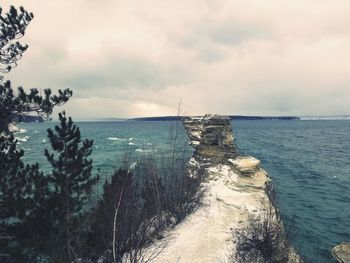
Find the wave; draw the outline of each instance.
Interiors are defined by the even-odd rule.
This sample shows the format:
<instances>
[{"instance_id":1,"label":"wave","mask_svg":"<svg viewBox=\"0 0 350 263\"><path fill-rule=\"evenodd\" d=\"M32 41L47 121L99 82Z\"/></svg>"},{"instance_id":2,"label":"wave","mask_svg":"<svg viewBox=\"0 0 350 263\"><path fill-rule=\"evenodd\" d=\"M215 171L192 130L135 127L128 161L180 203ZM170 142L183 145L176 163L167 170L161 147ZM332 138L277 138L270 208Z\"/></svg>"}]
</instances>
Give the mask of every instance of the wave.
<instances>
[{"instance_id":1,"label":"wave","mask_svg":"<svg viewBox=\"0 0 350 263\"><path fill-rule=\"evenodd\" d=\"M106 139L114 141L126 140L121 138L115 137L109 137Z\"/></svg>"},{"instance_id":2,"label":"wave","mask_svg":"<svg viewBox=\"0 0 350 263\"><path fill-rule=\"evenodd\" d=\"M22 128L20 128L18 132L16 132L22 134L20 133L25 133L28 131L26 129Z\"/></svg>"},{"instance_id":3,"label":"wave","mask_svg":"<svg viewBox=\"0 0 350 263\"><path fill-rule=\"evenodd\" d=\"M130 140L135 140L137 138L131 137L127 140L132 141Z\"/></svg>"},{"instance_id":4,"label":"wave","mask_svg":"<svg viewBox=\"0 0 350 263\"><path fill-rule=\"evenodd\" d=\"M23 137L16 137L17 140L21 142L27 142L29 138L29 136L25 136Z\"/></svg>"},{"instance_id":5,"label":"wave","mask_svg":"<svg viewBox=\"0 0 350 263\"><path fill-rule=\"evenodd\" d=\"M130 146L135 145L137 145L135 143L131 142L129 142L128 145L132 145Z\"/></svg>"}]
</instances>

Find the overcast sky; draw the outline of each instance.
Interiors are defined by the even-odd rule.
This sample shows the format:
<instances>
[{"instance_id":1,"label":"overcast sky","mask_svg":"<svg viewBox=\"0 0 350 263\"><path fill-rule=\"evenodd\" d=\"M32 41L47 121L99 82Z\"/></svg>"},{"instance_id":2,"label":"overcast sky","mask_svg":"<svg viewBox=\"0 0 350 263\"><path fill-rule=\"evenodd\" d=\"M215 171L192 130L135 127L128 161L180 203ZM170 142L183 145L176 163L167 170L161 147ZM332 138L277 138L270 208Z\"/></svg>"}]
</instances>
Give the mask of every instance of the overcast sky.
<instances>
[{"instance_id":1,"label":"overcast sky","mask_svg":"<svg viewBox=\"0 0 350 263\"><path fill-rule=\"evenodd\" d=\"M7 11L10 3L16 6L22 5L34 13L35 17L21 42L29 44L29 48L17 67L7 77L17 85L22 85L26 88L72 88L74 96L64 108L72 117L81 118L175 115L180 97L182 101L182 114L202 114L207 113L257 115L333 115L350 113L350 0L141 0L63 0L57 1L41 0L1 1L0 5Z\"/></svg>"}]
</instances>

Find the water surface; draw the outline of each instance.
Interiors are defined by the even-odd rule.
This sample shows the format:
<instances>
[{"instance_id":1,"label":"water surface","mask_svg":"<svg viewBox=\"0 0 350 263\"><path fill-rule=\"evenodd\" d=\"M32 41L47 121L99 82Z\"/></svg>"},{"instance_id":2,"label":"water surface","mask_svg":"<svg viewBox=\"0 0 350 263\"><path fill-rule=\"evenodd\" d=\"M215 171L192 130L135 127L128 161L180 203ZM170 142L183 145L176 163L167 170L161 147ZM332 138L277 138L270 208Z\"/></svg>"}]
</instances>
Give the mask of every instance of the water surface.
<instances>
[{"instance_id":1,"label":"water surface","mask_svg":"<svg viewBox=\"0 0 350 263\"><path fill-rule=\"evenodd\" d=\"M264 167L272 178L277 187L278 201L282 216L287 226L292 222L295 234L292 242L302 255L314 259L310 262L331 262L330 249L337 244L345 240L350 241L350 120L318 120L281 121L261 120L259 121L234 121L233 126L237 146L242 154L254 156L262 161ZM92 156L95 168L101 169L103 174L110 174L118 165L117 161L126 148L130 148L134 154L150 151L160 155L169 149L170 132L173 122L84 122L77 123L81 130L83 136L94 140L94 150ZM43 170L50 170L43 154L44 148L50 148L46 137L46 128L52 128L56 123L47 123L29 123L20 125L28 131L17 135L20 140L20 146L26 151L25 160L30 163L39 162ZM182 145L187 139L184 129L180 129L178 143ZM191 156L191 148L187 146L186 155Z\"/></svg>"}]
</instances>

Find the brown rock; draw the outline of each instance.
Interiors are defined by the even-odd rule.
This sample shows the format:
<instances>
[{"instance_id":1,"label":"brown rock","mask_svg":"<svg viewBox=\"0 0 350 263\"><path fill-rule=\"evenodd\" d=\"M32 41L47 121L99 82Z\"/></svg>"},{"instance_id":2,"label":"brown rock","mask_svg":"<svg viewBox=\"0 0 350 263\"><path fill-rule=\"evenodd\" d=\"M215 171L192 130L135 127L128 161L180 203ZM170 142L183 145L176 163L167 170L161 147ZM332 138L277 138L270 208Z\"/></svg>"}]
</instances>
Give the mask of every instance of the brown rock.
<instances>
[{"instance_id":1,"label":"brown rock","mask_svg":"<svg viewBox=\"0 0 350 263\"><path fill-rule=\"evenodd\" d=\"M234 139L231 127L231 120L229 117L216 115L206 115L203 117L185 117L183 123L190 139L190 143L195 149L194 157L199 160L208 162L212 164L219 164L226 163L228 159L237 157L238 153L236 146L234 144Z\"/></svg>"},{"instance_id":2,"label":"brown rock","mask_svg":"<svg viewBox=\"0 0 350 263\"><path fill-rule=\"evenodd\" d=\"M346 242L344 242L336 246L332 249L332 254L335 259L340 263L350 263L350 243Z\"/></svg>"},{"instance_id":3,"label":"brown rock","mask_svg":"<svg viewBox=\"0 0 350 263\"><path fill-rule=\"evenodd\" d=\"M246 175L251 175L255 172L260 168L260 160L257 159L253 157L245 157L241 156L234 159L229 159L229 161L241 174Z\"/></svg>"}]
</instances>

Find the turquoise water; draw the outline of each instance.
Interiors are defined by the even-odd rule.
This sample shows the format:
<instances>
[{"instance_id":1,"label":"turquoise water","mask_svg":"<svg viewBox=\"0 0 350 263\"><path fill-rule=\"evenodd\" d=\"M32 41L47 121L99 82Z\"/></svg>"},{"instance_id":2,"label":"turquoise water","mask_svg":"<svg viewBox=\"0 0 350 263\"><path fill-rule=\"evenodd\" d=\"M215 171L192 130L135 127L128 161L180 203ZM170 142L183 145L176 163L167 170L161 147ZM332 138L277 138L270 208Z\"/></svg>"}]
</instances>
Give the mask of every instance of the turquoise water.
<instances>
[{"instance_id":1,"label":"turquoise water","mask_svg":"<svg viewBox=\"0 0 350 263\"><path fill-rule=\"evenodd\" d=\"M92 155L95 170L100 169L102 173L112 173L120 164L121 159L125 152L130 150L134 155L151 152L157 156L169 151L169 143L171 136L171 130L174 130L178 127L179 132L178 145L186 145L187 154L190 158L193 149L186 143L187 138L182 124L177 125L171 122L128 122L85 122L77 123L81 131L82 138L94 139L94 147ZM18 134L20 145L25 151L25 160L30 163L39 162L44 169L48 169L49 167L43 154L45 148L51 149L47 137L46 129L54 127L57 123L45 122L47 123L22 123L19 128L24 128L27 132Z\"/></svg>"},{"instance_id":2,"label":"turquoise water","mask_svg":"<svg viewBox=\"0 0 350 263\"><path fill-rule=\"evenodd\" d=\"M282 215L286 223L293 221L295 232L293 243L301 254L313 259L309 262L317 262L323 259L327 262L331 262L330 249L336 244L346 240L350 242L350 121L262 121L258 122L238 122L234 124L237 142L242 153L253 155L262 161L264 167L269 173L277 187L278 199Z\"/></svg>"},{"instance_id":3,"label":"turquoise water","mask_svg":"<svg viewBox=\"0 0 350 263\"><path fill-rule=\"evenodd\" d=\"M277 187L278 200L283 218L287 226L291 221L295 232L292 242L301 254L313 259L309 262L331 262L330 249L335 245L345 240L350 241L350 121L346 120L308 121L270 121L237 121L232 124L237 144L241 154L254 156L261 160L264 167L269 173ZM169 149L169 141L172 122L117 122L105 123L101 122L89 123L78 123L82 133L83 138L95 139L93 157L95 168L100 168L104 174L109 174L118 166L118 162L125 149L130 149L136 155L144 152L153 151L159 156ZM55 123L21 124L20 126L28 131L17 135L20 141L20 147L26 151L25 160L30 163L39 162L44 170L49 168L43 156L44 149L49 147L46 137L46 128L54 127ZM181 128L178 143L182 145L186 140L185 132ZM188 145L186 154L191 155L191 149Z\"/></svg>"}]
</instances>

